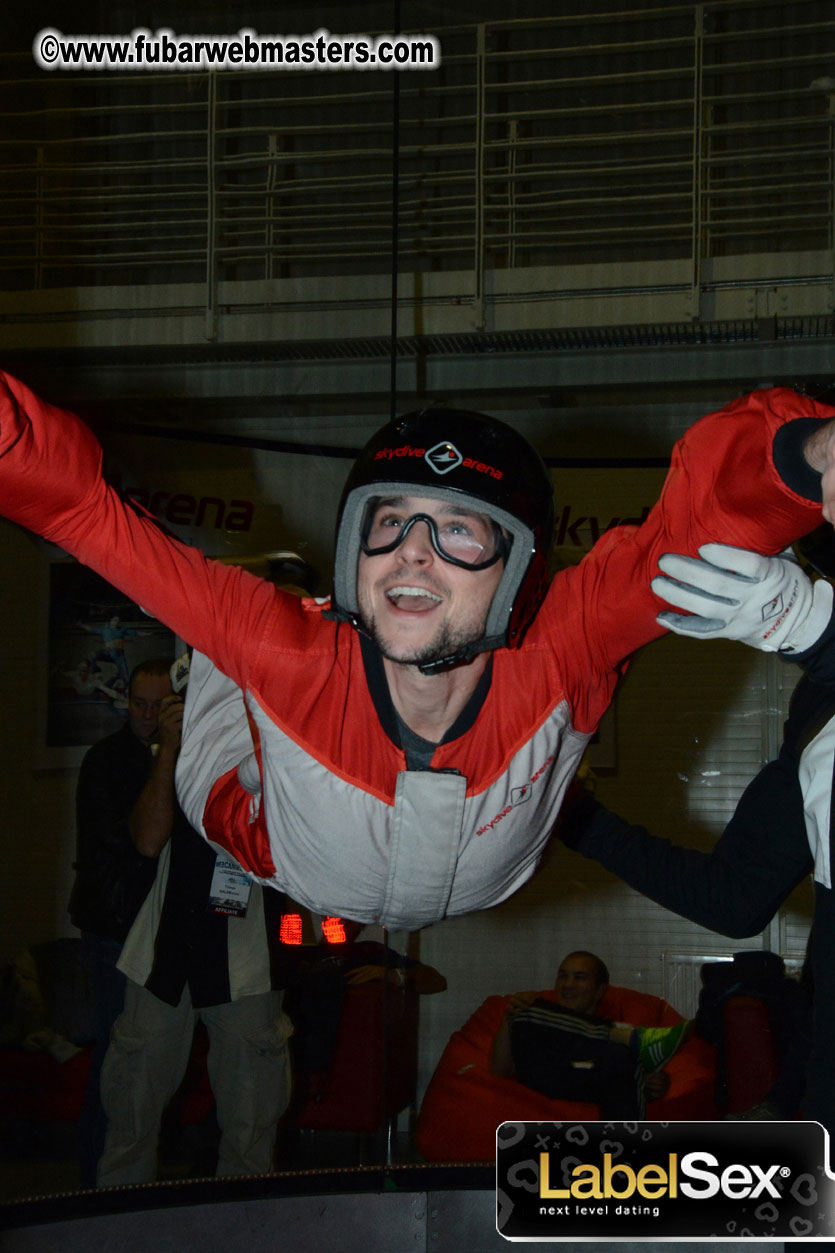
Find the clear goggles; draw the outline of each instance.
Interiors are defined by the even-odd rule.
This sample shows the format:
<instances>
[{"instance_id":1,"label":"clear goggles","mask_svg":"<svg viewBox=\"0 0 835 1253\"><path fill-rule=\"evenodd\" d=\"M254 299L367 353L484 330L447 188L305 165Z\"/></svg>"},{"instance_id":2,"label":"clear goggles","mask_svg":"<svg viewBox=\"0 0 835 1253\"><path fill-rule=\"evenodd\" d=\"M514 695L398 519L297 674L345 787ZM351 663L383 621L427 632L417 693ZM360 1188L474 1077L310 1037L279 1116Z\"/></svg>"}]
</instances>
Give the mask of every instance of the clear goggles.
<instances>
[{"instance_id":1,"label":"clear goggles","mask_svg":"<svg viewBox=\"0 0 835 1253\"><path fill-rule=\"evenodd\" d=\"M366 507L360 538L362 550L368 556L381 555L392 551L400 545L417 522L426 524L434 550L444 561L474 571L481 570L507 558L512 542L495 522L485 514L465 508L460 510L444 505L441 518L435 518L425 513L408 514L395 503L372 499Z\"/></svg>"}]
</instances>

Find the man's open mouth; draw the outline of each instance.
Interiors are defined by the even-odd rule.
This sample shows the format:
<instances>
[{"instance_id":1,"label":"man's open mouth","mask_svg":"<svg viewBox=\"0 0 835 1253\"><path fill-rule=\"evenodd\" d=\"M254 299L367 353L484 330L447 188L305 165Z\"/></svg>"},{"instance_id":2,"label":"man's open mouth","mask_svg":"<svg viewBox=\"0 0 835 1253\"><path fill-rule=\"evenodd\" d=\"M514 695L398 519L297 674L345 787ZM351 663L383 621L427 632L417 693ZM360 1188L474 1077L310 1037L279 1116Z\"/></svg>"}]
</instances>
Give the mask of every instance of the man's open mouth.
<instances>
[{"instance_id":1,"label":"man's open mouth","mask_svg":"<svg viewBox=\"0 0 835 1253\"><path fill-rule=\"evenodd\" d=\"M409 585L398 585L386 590L386 596L394 607L409 612L426 612L441 603L441 597L425 588Z\"/></svg>"}]
</instances>

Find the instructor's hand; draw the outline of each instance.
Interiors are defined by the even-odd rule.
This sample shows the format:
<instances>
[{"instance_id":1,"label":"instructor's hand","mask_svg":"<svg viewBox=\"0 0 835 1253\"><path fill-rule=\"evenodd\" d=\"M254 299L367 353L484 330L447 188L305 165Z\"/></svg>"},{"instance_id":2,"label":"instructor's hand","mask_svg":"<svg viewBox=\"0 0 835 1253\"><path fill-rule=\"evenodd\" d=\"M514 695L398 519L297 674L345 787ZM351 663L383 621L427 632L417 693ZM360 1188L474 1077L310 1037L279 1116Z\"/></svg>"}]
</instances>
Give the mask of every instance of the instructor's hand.
<instances>
[{"instance_id":1,"label":"instructor's hand","mask_svg":"<svg viewBox=\"0 0 835 1253\"><path fill-rule=\"evenodd\" d=\"M656 620L674 633L700 639L724 638L737 640L764 651L801 652L815 643L829 622L832 610L832 586L823 579L813 584L793 559L784 556L769 557L714 542L699 548L699 558L665 553L658 561L663 574L652 579L651 588L660 597L687 614L662 611Z\"/></svg>"}]
</instances>

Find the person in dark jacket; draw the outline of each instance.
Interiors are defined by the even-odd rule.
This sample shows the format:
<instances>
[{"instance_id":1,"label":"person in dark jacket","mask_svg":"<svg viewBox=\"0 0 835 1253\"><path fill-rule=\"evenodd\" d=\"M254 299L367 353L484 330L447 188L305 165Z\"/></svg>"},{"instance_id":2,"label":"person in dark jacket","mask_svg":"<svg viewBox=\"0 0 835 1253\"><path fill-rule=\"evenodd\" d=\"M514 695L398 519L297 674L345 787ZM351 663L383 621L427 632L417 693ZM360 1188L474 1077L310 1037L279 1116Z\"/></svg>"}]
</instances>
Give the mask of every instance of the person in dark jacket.
<instances>
[{"instance_id":1,"label":"person in dark jacket","mask_svg":"<svg viewBox=\"0 0 835 1253\"><path fill-rule=\"evenodd\" d=\"M659 562L665 576L653 579L653 590L687 614L664 611L658 620L677 633L697 638L733 638L796 662L806 671L794 693L779 756L760 771L746 790L712 852L680 847L618 817L588 795L578 798L558 831L566 845L598 862L654 901L707 928L739 939L760 933L789 894L807 874L814 873L815 911L809 954L813 1001L812 1041L801 1112L835 1133L835 965L831 957L835 927L835 897L831 878L833 766L835 759L835 617L832 586L823 578L813 584L796 564L785 557L767 558L719 544L703 547L701 560L669 554Z\"/></svg>"},{"instance_id":2,"label":"person in dark jacket","mask_svg":"<svg viewBox=\"0 0 835 1253\"><path fill-rule=\"evenodd\" d=\"M286 1042L292 1026L281 1011L286 970L278 941L284 895L257 883L194 832L175 799L174 776L181 741L182 699L169 688L159 707L159 741L146 784L132 812L128 832L139 854L157 863L155 879L122 945L116 967L126 978L123 1009L113 1025L101 1073L101 1101L107 1116L107 1131L97 1170L98 1186L151 1182L159 1171L158 1150L164 1112L187 1071L197 1019L202 1020L209 1038L208 1073L216 1105L219 1134L217 1174L261 1174L271 1170L278 1123L290 1099L290 1070ZM181 658L170 671L179 686L187 671Z\"/></svg>"},{"instance_id":3,"label":"person in dark jacket","mask_svg":"<svg viewBox=\"0 0 835 1253\"><path fill-rule=\"evenodd\" d=\"M130 831L154 797L171 758L171 744L178 744L182 719L182 701L172 700L161 718L163 702L172 695L168 659L158 658L141 662L130 676L127 721L121 729L90 747L82 762L76 794L77 826L76 876L69 903L70 920L81 930L82 950L92 992L96 1034L94 1053L79 1126L79 1151L82 1187L95 1187L97 1165L104 1143L106 1121L100 1098L100 1072L113 1024L123 1009L125 977L116 967L123 943L156 876L157 860L138 852Z\"/></svg>"}]
</instances>

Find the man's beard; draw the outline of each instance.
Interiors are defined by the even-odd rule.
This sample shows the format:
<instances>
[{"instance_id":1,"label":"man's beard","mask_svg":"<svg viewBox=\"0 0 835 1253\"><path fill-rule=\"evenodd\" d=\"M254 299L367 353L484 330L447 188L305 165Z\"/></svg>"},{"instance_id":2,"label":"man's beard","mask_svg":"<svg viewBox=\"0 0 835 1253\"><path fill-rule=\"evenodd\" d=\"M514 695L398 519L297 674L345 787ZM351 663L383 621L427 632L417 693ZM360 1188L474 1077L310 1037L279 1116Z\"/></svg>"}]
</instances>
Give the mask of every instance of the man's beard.
<instances>
[{"instance_id":1,"label":"man's beard","mask_svg":"<svg viewBox=\"0 0 835 1253\"><path fill-rule=\"evenodd\" d=\"M447 622L440 625L434 637L423 645L409 652L405 652L402 647L395 652L394 646L381 635L373 619L369 622L365 617L361 616L362 627L375 643L384 658L399 664L421 666L434 664L454 655L467 646L481 639L484 633L483 623L480 627L467 626L454 631Z\"/></svg>"}]
</instances>

